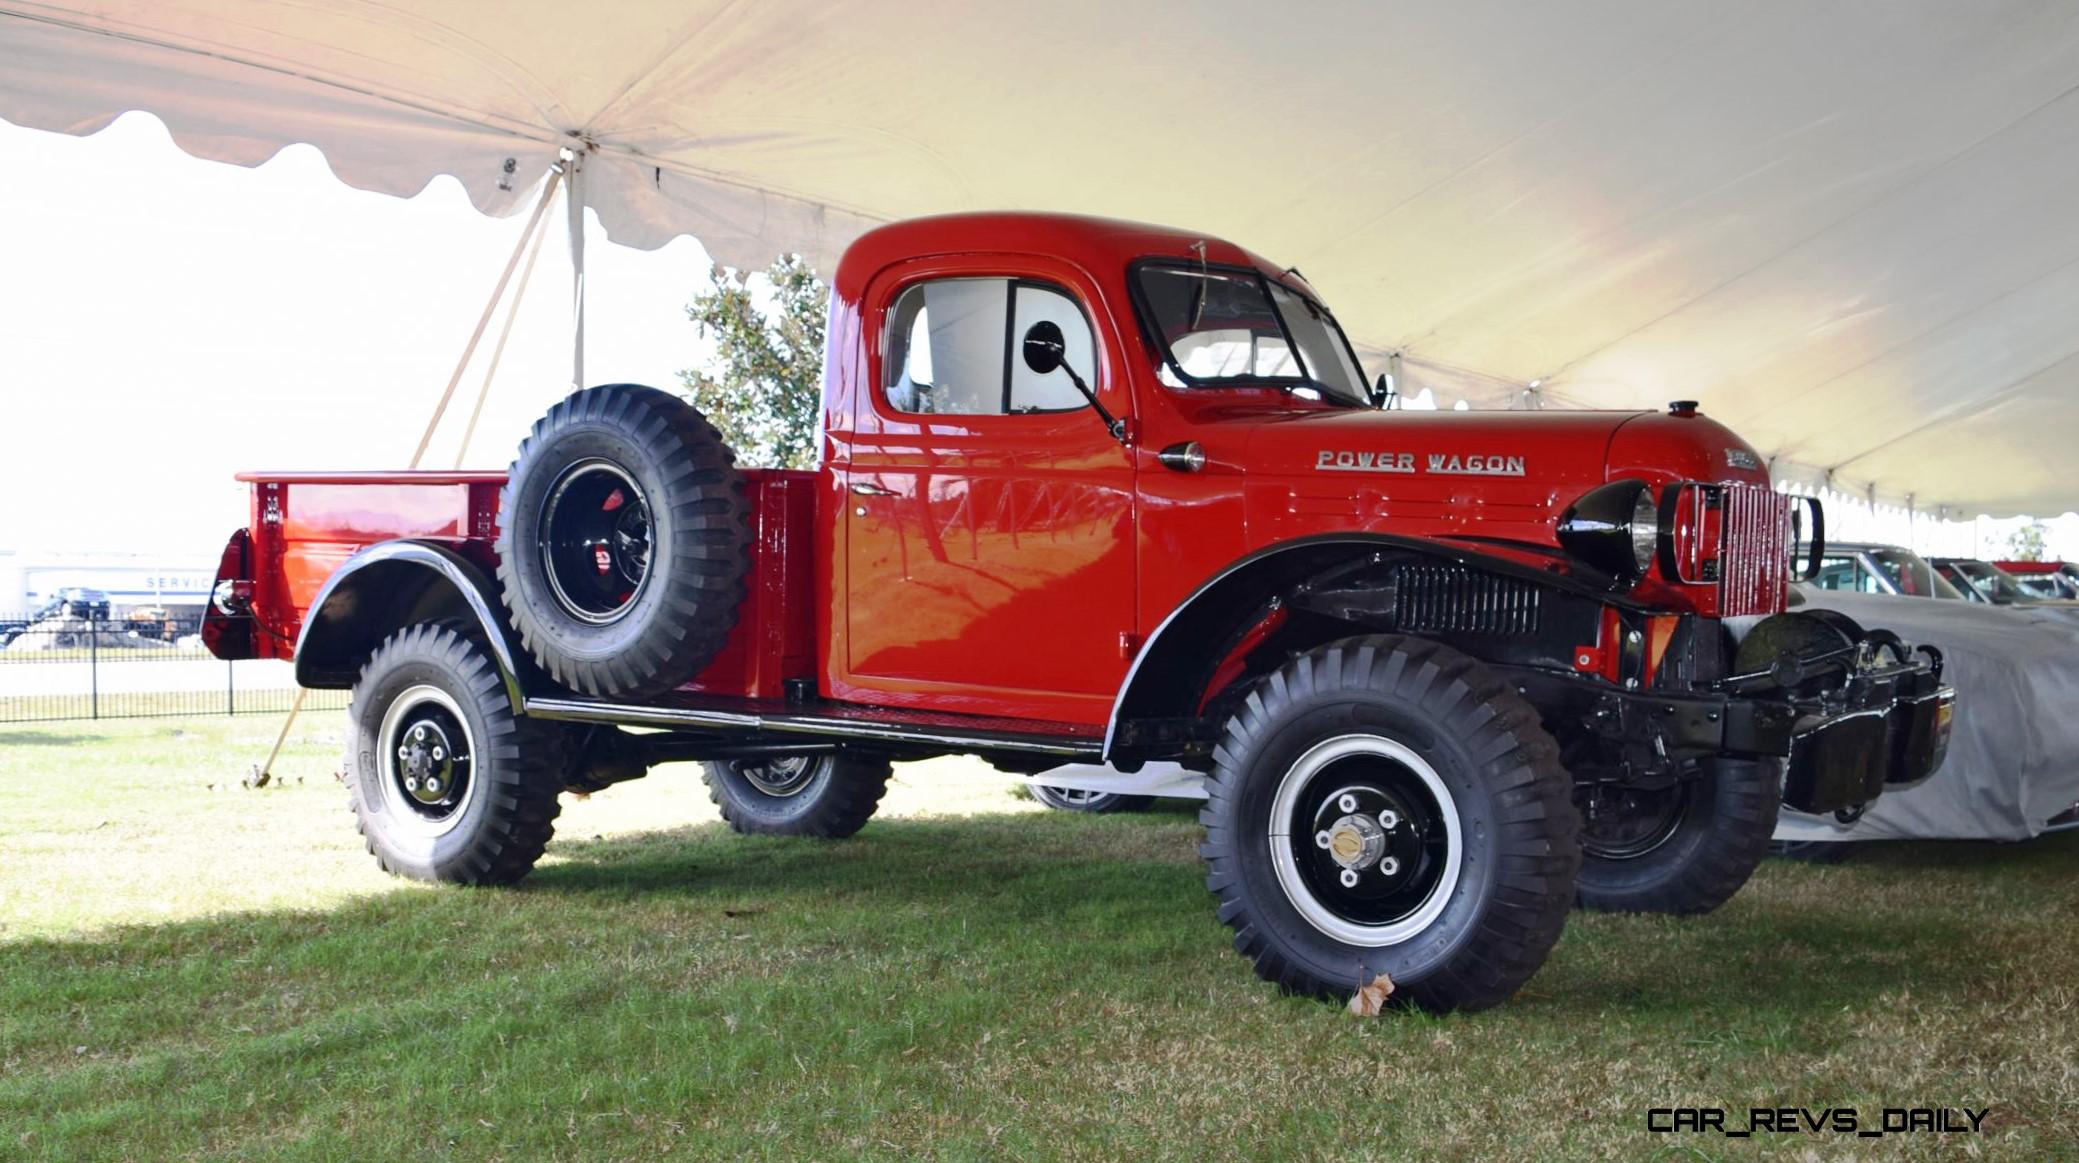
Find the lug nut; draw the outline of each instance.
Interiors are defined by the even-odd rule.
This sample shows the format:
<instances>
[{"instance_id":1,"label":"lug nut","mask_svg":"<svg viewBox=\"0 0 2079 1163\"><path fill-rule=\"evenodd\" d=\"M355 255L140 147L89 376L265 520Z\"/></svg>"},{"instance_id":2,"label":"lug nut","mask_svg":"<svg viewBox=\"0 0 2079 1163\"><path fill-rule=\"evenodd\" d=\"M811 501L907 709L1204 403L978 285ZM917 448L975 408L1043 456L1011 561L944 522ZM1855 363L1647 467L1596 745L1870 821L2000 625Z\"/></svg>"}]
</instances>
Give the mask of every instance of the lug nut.
<instances>
[{"instance_id":1,"label":"lug nut","mask_svg":"<svg viewBox=\"0 0 2079 1163\"><path fill-rule=\"evenodd\" d=\"M427 736L427 729L423 724L415 727L412 738L417 741L424 741Z\"/></svg>"},{"instance_id":2,"label":"lug nut","mask_svg":"<svg viewBox=\"0 0 2079 1163\"><path fill-rule=\"evenodd\" d=\"M1396 875L1400 869L1400 863L1396 857L1389 855L1381 860L1378 866L1382 874L1389 877Z\"/></svg>"},{"instance_id":3,"label":"lug nut","mask_svg":"<svg viewBox=\"0 0 2079 1163\"><path fill-rule=\"evenodd\" d=\"M444 760L445 754L444 749L436 745L432 750L431 755L432 759L437 762Z\"/></svg>"},{"instance_id":4,"label":"lug nut","mask_svg":"<svg viewBox=\"0 0 2079 1163\"><path fill-rule=\"evenodd\" d=\"M1401 821L1396 811L1389 808L1380 813L1378 819L1381 826L1389 831L1398 827Z\"/></svg>"},{"instance_id":5,"label":"lug nut","mask_svg":"<svg viewBox=\"0 0 2079 1163\"><path fill-rule=\"evenodd\" d=\"M398 757L402 760L409 760L410 750L408 746L400 746L398 749Z\"/></svg>"},{"instance_id":6,"label":"lug nut","mask_svg":"<svg viewBox=\"0 0 2079 1163\"><path fill-rule=\"evenodd\" d=\"M407 776L404 781L405 786L408 791L417 791L419 784L417 777L413 776Z\"/></svg>"},{"instance_id":7,"label":"lug nut","mask_svg":"<svg viewBox=\"0 0 2079 1163\"><path fill-rule=\"evenodd\" d=\"M1359 881L1358 873L1351 869L1343 869L1340 874L1340 880L1344 887L1355 888Z\"/></svg>"},{"instance_id":8,"label":"lug nut","mask_svg":"<svg viewBox=\"0 0 2079 1163\"><path fill-rule=\"evenodd\" d=\"M1340 797L1338 803L1340 808L1345 812L1352 812L1356 811L1358 807L1358 803L1356 799L1353 795L1345 794Z\"/></svg>"},{"instance_id":9,"label":"lug nut","mask_svg":"<svg viewBox=\"0 0 2079 1163\"><path fill-rule=\"evenodd\" d=\"M1321 831L1316 834L1315 841L1318 847L1324 849L1330 848L1332 840L1329 832L1325 831Z\"/></svg>"},{"instance_id":10,"label":"lug nut","mask_svg":"<svg viewBox=\"0 0 2079 1163\"><path fill-rule=\"evenodd\" d=\"M431 777L426 780L425 786L429 793L439 793L441 789L439 779Z\"/></svg>"}]
</instances>

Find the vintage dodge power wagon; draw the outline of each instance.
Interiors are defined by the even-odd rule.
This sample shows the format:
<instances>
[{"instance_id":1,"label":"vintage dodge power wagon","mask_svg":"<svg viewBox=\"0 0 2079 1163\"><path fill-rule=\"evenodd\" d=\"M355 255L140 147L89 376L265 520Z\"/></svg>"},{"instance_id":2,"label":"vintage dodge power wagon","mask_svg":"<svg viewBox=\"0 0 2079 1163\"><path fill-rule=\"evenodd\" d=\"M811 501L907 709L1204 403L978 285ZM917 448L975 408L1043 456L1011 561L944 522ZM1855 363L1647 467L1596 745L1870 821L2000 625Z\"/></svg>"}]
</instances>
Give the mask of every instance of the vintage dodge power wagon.
<instances>
[{"instance_id":1,"label":"vintage dodge power wagon","mask_svg":"<svg viewBox=\"0 0 2079 1163\"><path fill-rule=\"evenodd\" d=\"M508 472L251 472L251 522L227 546L206 637L218 656L291 658L305 687L352 689L350 801L371 852L393 873L454 883L512 883L543 854L565 789L594 791L669 761L696 761L736 830L844 838L872 816L894 761L965 752L1022 775L1070 763L1176 762L1206 773L1203 852L1220 916L1260 975L1290 990L1336 996L1388 975L1402 999L1433 1008L1486 1006L1510 996L1544 961L1571 907L1701 913L1735 893L1766 849L1779 800L1806 812L1850 812L1939 764L1952 708L1937 654L1830 614L1785 612L1801 509L1775 492L1756 452L1686 402L1661 413L1419 413L1386 408L1334 318L1299 274L1211 236L1122 222L1035 214L976 214L890 224L850 246L833 279L817 469L742 469L702 415L674 394L630 384L578 390L538 421Z\"/></svg>"}]
</instances>

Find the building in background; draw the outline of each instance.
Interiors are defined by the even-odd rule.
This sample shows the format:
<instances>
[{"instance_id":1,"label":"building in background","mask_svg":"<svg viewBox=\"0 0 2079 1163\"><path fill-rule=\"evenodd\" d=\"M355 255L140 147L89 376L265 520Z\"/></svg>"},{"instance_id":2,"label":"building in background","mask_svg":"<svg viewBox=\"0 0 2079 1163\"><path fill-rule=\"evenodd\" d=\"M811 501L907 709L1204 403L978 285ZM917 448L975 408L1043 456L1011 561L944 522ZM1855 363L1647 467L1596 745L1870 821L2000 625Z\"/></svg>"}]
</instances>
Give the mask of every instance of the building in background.
<instances>
[{"instance_id":1,"label":"building in background","mask_svg":"<svg viewBox=\"0 0 2079 1163\"><path fill-rule=\"evenodd\" d=\"M39 552L27 550L0 550L0 616L33 614L61 590L75 587L100 591L108 596L111 612L117 616L142 607L161 606L177 617L199 614L207 600L217 564L215 555Z\"/></svg>"}]
</instances>

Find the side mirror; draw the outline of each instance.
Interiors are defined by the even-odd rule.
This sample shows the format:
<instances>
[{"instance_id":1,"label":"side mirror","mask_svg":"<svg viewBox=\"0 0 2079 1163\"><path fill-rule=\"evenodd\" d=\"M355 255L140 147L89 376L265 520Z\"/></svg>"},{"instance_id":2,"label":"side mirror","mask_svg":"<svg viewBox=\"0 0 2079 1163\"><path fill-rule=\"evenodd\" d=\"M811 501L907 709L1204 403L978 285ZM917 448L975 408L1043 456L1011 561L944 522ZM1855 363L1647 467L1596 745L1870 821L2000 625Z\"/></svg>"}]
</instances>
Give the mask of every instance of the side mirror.
<instances>
[{"instance_id":1,"label":"side mirror","mask_svg":"<svg viewBox=\"0 0 2079 1163\"><path fill-rule=\"evenodd\" d=\"M1023 358L1027 367L1036 374L1047 375L1061 368L1065 361L1066 344L1064 334L1057 323L1044 319L1031 324L1022 341Z\"/></svg>"}]
</instances>

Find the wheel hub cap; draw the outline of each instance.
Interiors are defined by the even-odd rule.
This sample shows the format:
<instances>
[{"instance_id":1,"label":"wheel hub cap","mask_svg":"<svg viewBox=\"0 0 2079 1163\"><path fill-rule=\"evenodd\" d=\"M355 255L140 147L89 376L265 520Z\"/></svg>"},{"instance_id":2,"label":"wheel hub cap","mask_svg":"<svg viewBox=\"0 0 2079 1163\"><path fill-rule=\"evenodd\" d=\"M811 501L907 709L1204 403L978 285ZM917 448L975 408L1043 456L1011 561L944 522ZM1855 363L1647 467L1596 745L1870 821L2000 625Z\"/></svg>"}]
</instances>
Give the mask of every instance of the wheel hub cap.
<instances>
[{"instance_id":1,"label":"wheel hub cap","mask_svg":"<svg viewBox=\"0 0 2079 1163\"><path fill-rule=\"evenodd\" d=\"M404 732L405 742L399 746L399 771L406 793L421 804L438 805L451 801L460 784L457 765L467 759L455 753L454 747L442 725L431 718L414 721Z\"/></svg>"},{"instance_id":2,"label":"wheel hub cap","mask_svg":"<svg viewBox=\"0 0 2079 1163\"><path fill-rule=\"evenodd\" d=\"M1329 842L1326 848L1337 864L1346 869L1360 869L1377 863L1386 850L1386 833L1376 820L1363 816L1346 815L1335 822L1328 831Z\"/></svg>"}]
</instances>

